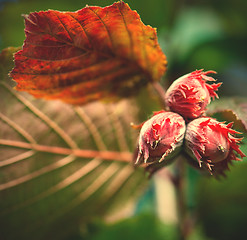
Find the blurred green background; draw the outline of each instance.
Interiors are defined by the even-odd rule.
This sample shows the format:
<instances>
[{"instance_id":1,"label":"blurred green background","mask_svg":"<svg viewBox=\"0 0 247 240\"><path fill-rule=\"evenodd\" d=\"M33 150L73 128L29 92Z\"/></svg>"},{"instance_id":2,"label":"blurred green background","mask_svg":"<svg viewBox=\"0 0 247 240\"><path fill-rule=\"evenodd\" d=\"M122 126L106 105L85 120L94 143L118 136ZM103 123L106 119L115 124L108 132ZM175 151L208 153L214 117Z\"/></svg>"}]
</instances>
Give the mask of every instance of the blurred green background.
<instances>
[{"instance_id":1,"label":"blurred green background","mask_svg":"<svg viewBox=\"0 0 247 240\"><path fill-rule=\"evenodd\" d=\"M214 70L218 73L216 78L224 82L219 91L219 95L232 97L237 96L245 97L247 88L247 13L247 0L192 0L188 1L182 0L154 0L150 1L136 0L129 0L128 5L139 13L144 23L157 28L159 42L168 59L168 70L164 78L164 85L167 86L179 76L197 69ZM197 228L190 238L195 240L206 239L224 240L247 239L247 234L245 225L247 221L247 164L243 162L235 165L228 174L228 178L221 181L217 181L211 178L202 177L194 170L188 167L188 199L189 207L196 216L196 224ZM177 239L176 231L173 226L164 225L157 217L155 202L154 186L150 184L149 188L137 203L134 217L109 225L100 221L90 226L85 234L71 236L69 239L90 239L94 240L109 239ZM9 46L22 46L24 38L24 22L21 15L34 11L53 9L64 11L75 11L87 5L109 6L114 1L100 0L52 0L17 0L9 1L0 0L0 50ZM246 141L246 146L242 148L247 154Z\"/></svg>"}]
</instances>

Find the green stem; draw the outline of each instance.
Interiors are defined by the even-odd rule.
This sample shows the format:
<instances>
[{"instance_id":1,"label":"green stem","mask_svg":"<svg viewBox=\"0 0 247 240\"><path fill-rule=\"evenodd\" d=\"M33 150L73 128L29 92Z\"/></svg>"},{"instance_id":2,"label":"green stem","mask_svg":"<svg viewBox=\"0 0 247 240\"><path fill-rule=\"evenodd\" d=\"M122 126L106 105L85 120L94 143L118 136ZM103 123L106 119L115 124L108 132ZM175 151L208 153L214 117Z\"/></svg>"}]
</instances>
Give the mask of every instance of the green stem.
<instances>
[{"instance_id":1,"label":"green stem","mask_svg":"<svg viewBox=\"0 0 247 240\"><path fill-rule=\"evenodd\" d=\"M176 165L177 169L176 183L177 183L176 187L177 193L177 204L178 210L179 224L180 240L186 240L188 236L190 229L188 223L188 212L186 200L187 199L186 192L186 167L185 162L183 158L179 158Z\"/></svg>"},{"instance_id":2,"label":"green stem","mask_svg":"<svg viewBox=\"0 0 247 240\"><path fill-rule=\"evenodd\" d=\"M161 84L159 83L161 82L153 82L152 85L155 90L159 96L159 97L164 108L165 108L165 91Z\"/></svg>"}]
</instances>

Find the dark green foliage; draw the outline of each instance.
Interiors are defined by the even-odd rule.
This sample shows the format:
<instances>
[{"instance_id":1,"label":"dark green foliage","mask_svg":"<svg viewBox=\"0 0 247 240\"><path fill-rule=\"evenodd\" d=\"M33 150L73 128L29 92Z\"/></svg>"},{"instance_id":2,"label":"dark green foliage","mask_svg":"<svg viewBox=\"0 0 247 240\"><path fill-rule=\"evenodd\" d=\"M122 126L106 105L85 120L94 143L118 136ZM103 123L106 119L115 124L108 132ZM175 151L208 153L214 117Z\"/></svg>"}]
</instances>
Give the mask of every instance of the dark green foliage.
<instances>
[{"instance_id":1,"label":"dark green foliage","mask_svg":"<svg viewBox=\"0 0 247 240\"><path fill-rule=\"evenodd\" d=\"M247 181L246 175L247 167L247 163L237 163L231 167L231 171L227 173L227 178L220 181L215 180L211 178L201 178L197 187L197 197L196 197L198 216L198 221L203 224L205 233L210 237L214 239L221 240L246 239L247 237L246 227L247 215L247 193L246 189Z\"/></svg>"},{"instance_id":2,"label":"dark green foliage","mask_svg":"<svg viewBox=\"0 0 247 240\"><path fill-rule=\"evenodd\" d=\"M128 239L143 240L164 240L162 239L170 240L174 240L178 238L177 234L176 227L172 225L164 225L155 215L149 214L141 214L125 220L124 220L114 224L104 225L99 226L95 229L93 229L93 234L91 237L89 236L88 240L107 240L112 239L124 240Z\"/></svg>"}]
</instances>

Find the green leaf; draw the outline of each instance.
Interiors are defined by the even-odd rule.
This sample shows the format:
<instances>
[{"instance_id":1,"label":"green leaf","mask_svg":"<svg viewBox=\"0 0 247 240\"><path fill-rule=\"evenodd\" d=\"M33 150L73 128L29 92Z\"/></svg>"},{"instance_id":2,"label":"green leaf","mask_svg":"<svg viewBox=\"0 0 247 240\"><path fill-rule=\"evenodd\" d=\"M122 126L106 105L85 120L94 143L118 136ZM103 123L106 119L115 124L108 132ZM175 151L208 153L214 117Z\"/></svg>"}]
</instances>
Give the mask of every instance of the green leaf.
<instances>
[{"instance_id":1,"label":"green leaf","mask_svg":"<svg viewBox=\"0 0 247 240\"><path fill-rule=\"evenodd\" d=\"M217 118L220 120L224 120L230 122L234 122L234 128L239 129L239 130L247 133L247 98L233 97L226 97L212 102L208 107L209 108L207 112L207 114Z\"/></svg>"},{"instance_id":2,"label":"green leaf","mask_svg":"<svg viewBox=\"0 0 247 240\"><path fill-rule=\"evenodd\" d=\"M125 100L115 104L109 104L95 103L87 105L83 108L70 106L57 101L48 102L41 100L36 100L27 94L19 93L12 89L9 79L2 73L0 83L0 96L5 96L2 100L0 112L0 223L0 236L7 240L16 239L64 239L79 229L79 223L85 225L97 216L103 216L111 210L119 210L124 208L124 204L142 192L146 182L142 171L133 169L130 163L138 132L130 128L130 122L137 122L137 111L134 100ZM13 49L6 49L0 56L0 66L6 73L12 66L5 63L11 63Z\"/></svg>"}]
</instances>

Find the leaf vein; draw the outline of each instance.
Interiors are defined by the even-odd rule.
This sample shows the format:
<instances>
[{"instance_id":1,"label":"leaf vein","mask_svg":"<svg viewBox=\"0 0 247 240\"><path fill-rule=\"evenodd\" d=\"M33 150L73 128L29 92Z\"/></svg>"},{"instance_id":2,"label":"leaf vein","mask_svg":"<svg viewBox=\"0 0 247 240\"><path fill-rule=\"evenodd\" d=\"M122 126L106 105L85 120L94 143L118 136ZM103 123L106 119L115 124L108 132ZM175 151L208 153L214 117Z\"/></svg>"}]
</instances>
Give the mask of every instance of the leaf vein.
<instances>
[{"instance_id":1,"label":"leaf vein","mask_svg":"<svg viewBox=\"0 0 247 240\"><path fill-rule=\"evenodd\" d=\"M69 164L76 159L75 156L71 155L69 155L54 163L46 166L40 169L23 176L13 180L7 182L2 184L0 184L0 191L8 189L19 185L29 181L33 180L33 179L52 171L57 170L57 169Z\"/></svg>"},{"instance_id":2,"label":"leaf vein","mask_svg":"<svg viewBox=\"0 0 247 240\"><path fill-rule=\"evenodd\" d=\"M85 112L82 108L78 107L74 107L75 114L76 113L79 117L82 121L83 121L90 132L99 150L107 150L107 148L97 128L93 122L90 118Z\"/></svg>"},{"instance_id":3,"label":"leaf vein","mask_svg":"<svg viewBox=\"0 0 247 240\"><path fill-rule=\"evenodd\" d=\"M12 88L5 83L4 82L0 82L8 91L12 94L25 106L36 116L40 119L48 126L56 132L58 136L60 136L63 141L71 148L74 149L78 149L77 145L71 138L60 126L41 111L36 107L29 101L25 98L12 89Z\"/></svg>"},{"instance_id":4,"label":"leaf vein","mask_svg":"<svg viewBox=\"0 0 247 240\"><path fill-rule=\"evenodd\" d=\"M50 60L52 59L44 59L32 57L22 54L22 56L23 56L29 59L41 61L47 62L45 61L52 62L67 61L67 60L69 61L73 59L78 57L79 58L83 56L83 55L90 54L89 52L83 52L82 54L75 56L70 57L68 58Z\"/></svg>"},{"instance_id":5,"label":"leaf vein","mask_svg":"<svg viewBox=\"0 0 247 240\"><path fill-rule=\"evenodd\" d=\"M34 138L25 130L13 121L0 112L0 119L4 122L6 123L12 128L21 136L26 140L31 143L34 144L36 144L36 142Z\"/></svg>"},{"instance_id":6,"label":"leaf vein","mask_svg":"<svg viewBox=\"0 0 247 240\"><path fill-rule=\"evenodd\" d=\"M90 39L90 38L85 28L72 14L68 13L68 15L76 21L80 26L87 37L88 41L91 42Z\"/></svg>"},{"instance_id":7,"label":"leaf vein","mask_svg":"<svg viewBox=\"0 0 247 240\"><path fill-rule=\"evenodd\" d=\"M85 176L97 168L102 162L102 161L97 158L94 158L85 165L83 166L72 174L53 186L52 186L47 190L31 198L26 201L19 204L17 204L1 212L1 215L5 215L10 213L11 212L18 210L34 203L52 195L62 190L78 181Z\"/></svg>"},{"instance_id":8,"label":"leaf vein","mask_svg":"<svg viewBox=\"0 0 247 240\"><path fill-rule=\"evenodd\" d=\"M108 36L111 43L111 44L112 47L113 53L115 49L113 40L109 30L106 24L100 16L90 7L89 8L98 18L102 23L104 27L106 30Z\"/></svg>"},{"instance_id":9,"label":"leaf vein","mask_svg":"<svg viewBox=\"0 0 247 240\"><path fill-rule=\"evenodd\" d=\"M68 71L59 73L39 73L35 74L37 73L32 73L28 72L26 73L22 71L20 72L14 72L19 74L22 75L41 76L48 76L63 75L70 74L74 72L76 72L87 71L89 68L94 67L98 65L100 65L104 63L104 64L108 64L108 63L113 61L111 60L109 60L106 59L99 61L92 64L88 66L83 68L84 67L77 69L73 69L72 71ZM117 61L115 61L114 64L116 64L116 67L120 67L118 66L122 64L121 63L117 63Z\"/></svg>"},{"instance_id":10,"label":"leaf vein","mask_svg":"<svg viewBox=\"0 0 247 240\"><path fill-rule=\"evenodd\" d=\"M10 140L0 139L0 145L13 147L27 149L35 150L40 152L44 152L53 154L64 155L71 155L82 158L93 158L97 157L101 158L105 160L125 162L131 162L132 157L132 153L131 152L127 152L105 151L89 150L81 149L73 149L60 147L43 145L37 144L32 144L24 142Z\"/></svg>"},{"instance_id":11,"label":"leaf vein","mask_svg":"<svg viewBox=\"0 0 247 240\"><path fill-rule=\"evenodd\" d=\"M127 24L124 16L118 4L117 6L118 8L124 23L124 25L128 34L129 38L130 47L131 51L131 59L133 59L133 55L134 53L133 49L134 45L133 40L131 36L131 34L127 26Z\"/></svg>"},{"instance_id":12,"label":"leaf vein","mask_svg":"<svg viewBox=\"0 0 247 240\"><path fill-rule=\"evenodd\" d=\"M74 40L67 28L66 26L62 21L56 12L55 11L53 12L54 14L60 22L63 27L69 36L71 40L73 43L74 46Z\"/></svg>"},{"instance_id":13,"label":"leaf vein","mask_svg":"<svg viewBox=\"0 0 247 240\"><path fill-rule=\"evenodd\" d=\"M10 158L4 160L0 162L0 167L4 167L8 165L12 165L11 164L19 162L28 158L34 155L35 153L35 151L31 150L28 151L23 153L22 153Z\"/></svg>"}]
</instances>

